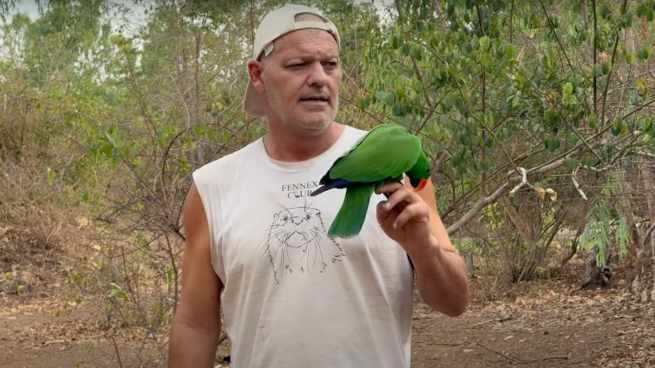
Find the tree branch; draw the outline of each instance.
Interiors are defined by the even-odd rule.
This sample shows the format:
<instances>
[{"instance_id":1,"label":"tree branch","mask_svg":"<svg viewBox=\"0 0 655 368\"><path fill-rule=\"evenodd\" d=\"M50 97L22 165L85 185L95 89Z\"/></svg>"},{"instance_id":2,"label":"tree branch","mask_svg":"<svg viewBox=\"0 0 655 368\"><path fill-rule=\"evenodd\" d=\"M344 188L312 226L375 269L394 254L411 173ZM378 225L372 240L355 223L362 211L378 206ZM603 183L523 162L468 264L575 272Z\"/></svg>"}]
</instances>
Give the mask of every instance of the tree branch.
<instances>
[{"instance_id":1,"label":"tree branch","mask_svg":"<svg viewBox=\"0 0 655 368\"><path fill-rule=\"evenodd\" d=\"M565 57L572 72L576 72L575 71L569 58L560 40L555 31L554 25L553 24L546 10L542 0L539 0L540 3L546 17L553 33Z\"/></svg>"},{"instance_id":2,"label":"tree branch","mask_svg":"<svg viewBox=\"0 0 655 368\"><path fill-rule=\"evenodd\" d=\"M483 208L489 204L494 202L508 190L511 185L511 182L507 182L502 185L493 193L489 196L483 198L478 201L468 212L452 225L448 227L447 231L448 235L452 235L459 230L478 214Z\"/></svg>"},{"instance_id":3,"label":"tree branch","mask_svg":"<svg viewBox=\"0 0 655 368\"><path fill-rule=\"evenodd\" d=\"M602 106L601 123L603 127L606 122L605 120L606 104L607 96L611 78L614 70L614 62L616 54L619 41L619 33L617 29L615 40L613 52L611 57L610 66L611 67L607 76L605 88L603 95L603 102ZM621 15L623 16L625 14L627 6L627 0L624 0L622 7Z\"/></svg>"},{"instance_id":4,"label":"tree branch","mask_svg":"<svg viewBox=\"0 0 655 368\"><path fill-rule=\"evenodd\" d=\"M597 62L597 25L596 4L596 0L592 0L593 21L594 31L593 36L594 34L593 41L594 42L593 49L593 64L595 69ZM597 77L594 69L593 75L593 91L594 113L598 116L597 105Z\"/></svg>"}]
</instances>

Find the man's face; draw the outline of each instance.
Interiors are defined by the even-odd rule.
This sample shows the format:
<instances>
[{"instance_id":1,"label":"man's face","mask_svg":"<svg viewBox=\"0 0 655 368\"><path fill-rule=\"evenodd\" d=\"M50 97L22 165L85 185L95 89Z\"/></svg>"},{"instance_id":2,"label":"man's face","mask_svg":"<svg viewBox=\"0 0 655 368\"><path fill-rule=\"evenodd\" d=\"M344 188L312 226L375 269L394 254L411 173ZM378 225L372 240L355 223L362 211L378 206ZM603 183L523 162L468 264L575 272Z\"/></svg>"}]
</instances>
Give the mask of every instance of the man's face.
<instances>
[{"instance_id":1,"label":"man's face","mask_svg":"<svg viewBox=\"0 0 655 368\"><path fill-rule=\"evenodd\" d=\"M335 118L338 108L338 93L341 81L341 71L338 53L338 46L333 36L324 31L310 30L293 31L276 40L275 50L265 59L261 80L264 83L257 88L264 91L270 108L269 119L287 126L291 126L305 130L319 132L324 131Z\"/></svg>"}]
</instances>

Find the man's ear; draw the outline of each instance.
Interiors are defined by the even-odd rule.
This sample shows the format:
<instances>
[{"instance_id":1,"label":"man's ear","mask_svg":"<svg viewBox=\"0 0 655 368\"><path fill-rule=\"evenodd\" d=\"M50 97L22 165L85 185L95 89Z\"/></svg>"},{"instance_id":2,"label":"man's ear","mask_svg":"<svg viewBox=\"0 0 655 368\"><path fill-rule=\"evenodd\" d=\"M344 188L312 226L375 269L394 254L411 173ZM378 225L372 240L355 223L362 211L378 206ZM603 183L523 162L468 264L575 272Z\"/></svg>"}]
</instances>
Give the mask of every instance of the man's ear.
<instances>
[{"instance_id":1,"label":"man's ear","mask_svg":"<svg viewBox=\"0 0 655 368\"><path fill-rule=\"evenodd\" d=\"M249 77L252 84L255 89L260 93L265 93L265 87L262 78L263 66L261 62L254 60L248 61L248 67Z\"/></svg>"}]
</instances>

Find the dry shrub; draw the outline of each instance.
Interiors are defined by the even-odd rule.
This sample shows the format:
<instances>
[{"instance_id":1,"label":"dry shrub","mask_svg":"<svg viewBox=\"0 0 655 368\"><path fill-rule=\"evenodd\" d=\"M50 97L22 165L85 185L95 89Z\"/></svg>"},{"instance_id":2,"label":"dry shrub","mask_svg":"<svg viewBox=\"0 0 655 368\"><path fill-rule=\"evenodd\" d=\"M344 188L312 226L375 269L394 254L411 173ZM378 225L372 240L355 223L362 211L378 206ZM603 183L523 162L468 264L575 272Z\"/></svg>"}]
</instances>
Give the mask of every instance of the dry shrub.
<instances>
[{"instance_id":1,"label":"dry shrub","mask_svg":"<svg viewBox=\"0 0 655 368\"><path fill-rule=\"evenodd\" d=\"M58 291L47 286L59 283L64 276L62 266L72 257L71 246L83 239L83 233L88 222L83 211L75 201L71 201L63 183L48 182L47 170L40 170L37 165L31 165L29 160L17 161L0 157L0 269L4 292L22 292L35 291L51 293Z\"/></svg>"}]
</instances>

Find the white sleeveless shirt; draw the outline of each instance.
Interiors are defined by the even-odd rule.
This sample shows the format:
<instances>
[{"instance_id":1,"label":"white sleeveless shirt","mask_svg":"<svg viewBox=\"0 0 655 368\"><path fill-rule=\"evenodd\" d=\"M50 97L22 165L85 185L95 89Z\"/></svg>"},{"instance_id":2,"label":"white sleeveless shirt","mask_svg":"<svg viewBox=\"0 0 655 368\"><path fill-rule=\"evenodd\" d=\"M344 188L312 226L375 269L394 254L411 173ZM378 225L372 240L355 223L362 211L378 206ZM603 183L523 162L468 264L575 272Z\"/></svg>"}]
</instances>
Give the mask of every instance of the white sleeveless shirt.
<instances>
[{"instance_id":1,"label":"white sleeveless shirt","mask_svg":"<svg viewBox=\"0 0 655 368\"><path fill-rule=\"evenodd\" d=\"M193 176L203 202L209 223L212 265L224 286L221 295L224 327L231 343L231 366L235 368L269 367L274 368L363 368L408 368L410 364L411 326L413 307L413 272L407 256L402 248L382 231L376 220L376 206L385 196L373 195L362 232L355 238L344 240L327 238L327 231L344 198L345 190L334 189L313 197L309 196L333 162L366 132L348 126L336 143L326 152L308 161L293 163L274 161L266 152L261 138L236 152L207 164L194 172Z\"/></svg>"}]
</instances>

